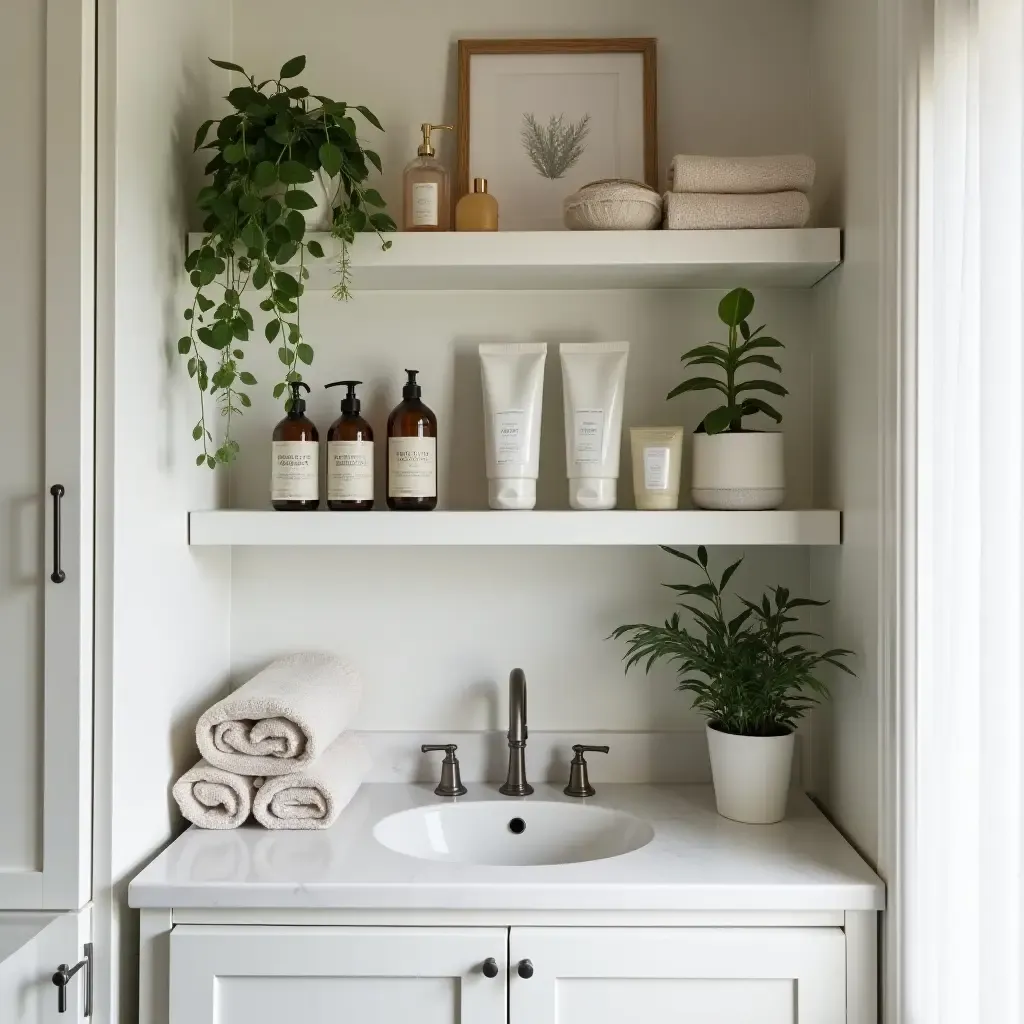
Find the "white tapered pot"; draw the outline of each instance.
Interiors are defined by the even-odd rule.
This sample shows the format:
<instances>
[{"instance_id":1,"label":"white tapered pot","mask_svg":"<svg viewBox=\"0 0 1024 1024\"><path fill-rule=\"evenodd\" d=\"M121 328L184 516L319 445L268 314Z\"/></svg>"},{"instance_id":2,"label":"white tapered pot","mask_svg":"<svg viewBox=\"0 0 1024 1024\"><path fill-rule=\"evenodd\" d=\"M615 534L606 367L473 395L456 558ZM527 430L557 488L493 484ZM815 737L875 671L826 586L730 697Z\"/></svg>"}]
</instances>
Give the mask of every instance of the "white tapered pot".
<instances>
[{"instance_id":1,"label":"white tapered pot","mask_svg":"<svg viewBox=\"0 0 1024 1024\"><path fill-rule=\"evenodd\" d=\"M785 815L791 775L795 738L794 732L774 737L741 736L722 732L709 724L706 728L718 814L727 818L745 823L766 824L782 820Z\"/></svg>"},{"instance_id":2,"label":"white tapered pot","mask_svg":"<svg viewBox=\"0 0 1024 1024\"><path fill-rule=\"evenodd\" d=\"M695 433L693 437L692 501L699 508L722 510L760 510L777 508L782 504L785 494L784 450L783 433L777 432L741 431L715 434Z\"/></svg>"}]
</instances>

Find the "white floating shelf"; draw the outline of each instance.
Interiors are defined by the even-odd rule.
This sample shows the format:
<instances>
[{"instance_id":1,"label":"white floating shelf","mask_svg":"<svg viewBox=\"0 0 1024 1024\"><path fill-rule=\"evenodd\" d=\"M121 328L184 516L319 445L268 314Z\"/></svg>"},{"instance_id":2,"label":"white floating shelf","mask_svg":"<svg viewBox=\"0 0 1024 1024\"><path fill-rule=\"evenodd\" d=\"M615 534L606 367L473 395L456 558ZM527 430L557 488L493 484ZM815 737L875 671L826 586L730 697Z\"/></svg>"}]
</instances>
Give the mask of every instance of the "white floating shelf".
<instances>
[{"instance_id":1,"label":"white floating shelf","mask_svg":"<svg viewBox=\"0 0 1024 1024\"><path fill-rule=\"evenodd\" d=\"M290 513L258 510L193 511L189 518L189 544L196 546L640 546L664 544L686 546L839 545L841 512L830 510L727 512L696 510L645 512L627 510L598 512L552 511L498 512L494 511L444 511L405 513L387 511Z\"/></svg>"},{"instance_id":2,"label":"white floating shelf","mask_svg":"<svg viewBox=\"0 0 1024 1024\"><path fill-rule=\"evenodd\" d=\"M841 263L841 234L838 228L806 228L721 231L585 231L466 233L394 233L387 236L394 244L386 253L375 235L360 234L351 251L354 290L550 290L636 288L811 287ZM329 289L335 285L334 259L339 251L339 242L327 233L308 235L322 243L326 258L310 261L309 289ZM189 235L189 249L197 248L203 235Z\"/></svg>"}]
</instances>

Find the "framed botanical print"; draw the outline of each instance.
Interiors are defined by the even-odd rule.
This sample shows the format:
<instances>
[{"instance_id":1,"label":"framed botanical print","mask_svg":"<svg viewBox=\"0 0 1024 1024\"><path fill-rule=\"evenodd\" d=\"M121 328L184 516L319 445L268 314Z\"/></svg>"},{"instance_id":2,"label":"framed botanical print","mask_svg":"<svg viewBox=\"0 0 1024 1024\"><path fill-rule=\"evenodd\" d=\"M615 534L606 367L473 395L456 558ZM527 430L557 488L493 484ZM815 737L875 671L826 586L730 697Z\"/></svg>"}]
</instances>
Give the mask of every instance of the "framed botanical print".
<instances>
[{"instance_id":1,"label":"framed botanical print","mask_svg":"<svg viewBox=\"0 0 1024 1024\"><path fill-rule=\"evenodd\" d=\"M555 230L563 227L562 201L586 183L606 178L629 178L658 188L656 73L656 40L647 38L626 39L459 40L458 159L453 202L466 193L473 177L488 178L489 190L498 200L501 230Z\"/></svg>"}]
</instances>

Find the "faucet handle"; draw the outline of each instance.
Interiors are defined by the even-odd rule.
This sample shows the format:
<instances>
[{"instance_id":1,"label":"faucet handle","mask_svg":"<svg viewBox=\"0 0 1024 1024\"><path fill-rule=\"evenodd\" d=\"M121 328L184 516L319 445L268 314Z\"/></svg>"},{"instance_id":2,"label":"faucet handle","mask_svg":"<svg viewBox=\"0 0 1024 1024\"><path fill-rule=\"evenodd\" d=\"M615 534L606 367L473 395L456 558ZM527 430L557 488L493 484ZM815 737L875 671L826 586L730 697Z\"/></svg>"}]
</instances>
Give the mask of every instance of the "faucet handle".
<instances>
[{"instance_id":1,"label":"faucet handle","mask_svg":"<svg viewBox=\"0 0 1024 1024\"><path fill-rule=\"evenodd\" d=\"M436 795L444 797L455 797L465 795L468 791L461 781L459 761L455 755L457 744L447 744L437 745L425 744L421 746L421 753L444 751L446 755L441 764L441 779L434 791Z\"/></svg>"},{"instance_id":2,"label":"faucet handle","mask_svg":"<svg viewBox=\"0 0 1024 1024\"><path fill-rule=\"evenodd\" d=\"M572 797L583 798L595 795L596 791L589 783L587 763L583 755L587 752L609 753L610 748L606 745L593 745L575 744L572 748L575 755L570 764L570 775L569 782L563 792L567 795Z\"/></svg>"}]
</instances>

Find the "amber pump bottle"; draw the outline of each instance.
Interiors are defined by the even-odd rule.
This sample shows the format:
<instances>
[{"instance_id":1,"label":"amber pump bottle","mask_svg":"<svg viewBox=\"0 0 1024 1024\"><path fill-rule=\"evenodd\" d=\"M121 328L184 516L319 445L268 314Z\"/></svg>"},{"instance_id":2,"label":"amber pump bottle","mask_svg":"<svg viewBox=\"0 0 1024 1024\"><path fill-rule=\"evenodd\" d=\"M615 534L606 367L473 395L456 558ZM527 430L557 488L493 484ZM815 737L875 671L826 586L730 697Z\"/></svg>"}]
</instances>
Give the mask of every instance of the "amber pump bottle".
<instances>
[{"instance_id":1,"label":"amber pump bottle","mask_svg":"<svg viewBox=\"0 0 1024 1024\"><path fill-rule=\"evenodd\" d=\"M278 423L273 433L271 497L274 510L286 511L309 511L317 509L319 504L319 456L318 431L314 424L305 417L306 401L302 398L300 389L311 390L304 382L294 381L289 383L292 393L286 417Z\"/></svg>"},{"instance_id":2,"label":"amber pump bottle","mask_svg":"<svg viewBox=\"0 0 1024 1024\"><path fill-rule=\"evenodd\" d=\"M390 509L407 511L432 510L437 506L437 420L435 415L421 400L422 390L416 379L419 370L406 370L408 378L403 388L403 401L395 407L388 419L387 505Z\"/></svg>"},{"instance_id":3,"label":"amber pump bottle","mask_svg":"<svg viewBox=\"0 0 1024 1024\"><path fill-rule=\"evenodd\" d=\"M362 381L339 381L327 384L325 388L343 386L347 388L346 396L341 401L341 416L330 426L327 436L327 507L333 511L370 510L374 506L374 449L372 428L360 414L361 404L354 390Z\"/></svg>"}]
</instances>

